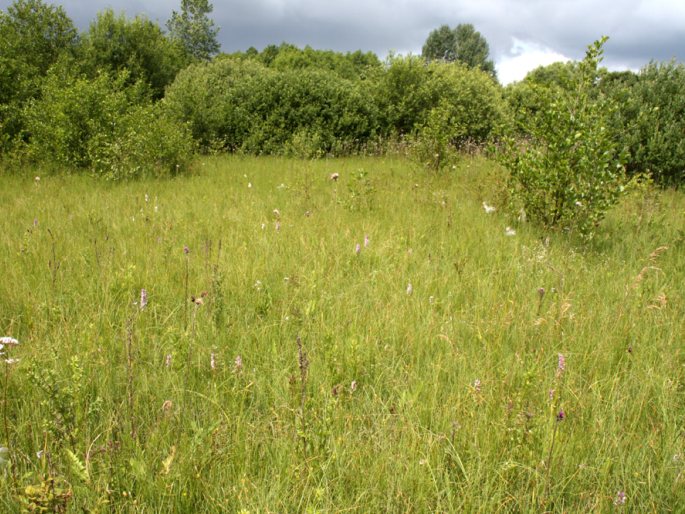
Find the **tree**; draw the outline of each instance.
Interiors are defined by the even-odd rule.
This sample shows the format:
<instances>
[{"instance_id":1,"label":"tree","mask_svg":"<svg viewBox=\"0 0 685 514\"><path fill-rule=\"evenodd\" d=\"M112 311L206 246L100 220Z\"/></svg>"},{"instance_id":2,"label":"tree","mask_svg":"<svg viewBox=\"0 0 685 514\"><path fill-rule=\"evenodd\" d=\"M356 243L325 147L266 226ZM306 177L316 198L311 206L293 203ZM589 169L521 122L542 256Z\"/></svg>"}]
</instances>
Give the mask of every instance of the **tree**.
<instances>
[{"instance_id":1,"label":"tree","mask_svg":"<svg viewBox=\"0 0 685 514\"><path fill-rule=\"evenodd\" d=\"M532 92L540 96L536 102L541 108L522 122L526 137L505 141L500 158L509 171L509 195L512 212L524 212L527 219L551 229L575 230L583 237L590 238L608 210L618 201L625 188L624 152L608 128L616 106L612 99L600 90L600 64L606 37L589 46L584 60L579 63L572 77L572 87L565 89L553 84L549 87L533 84Z\"/></svg>"},{"instance_id":2,"label":"tree","mask_svg":"<svg viewBox=\"0 0 685 514\"><path fill-rule=\"evenodd\" d=\"M171 18L166 22L170 37L181 44L189 56L196 60L207 61L219 52L220 46L217 40L218 28L214 28L214 23L207 15L213 11L213 5L207 0L181 0L181 14L173 10Z\"/></svg>"},{"instance_id":3,"label":"tree","mask_svg":"<svg viewBox=\"0 0 685 514\"><path fill-rule=\"evenodd\" d=\"M97 19L91 23L89 31L84 37L82 65L90 76L95 76L97 70L106 70L115 74L125 69L129 71L129 79L131 83L142 80L150 86L155 97L162 98L165 87L173 81L177 72L186 64L182 50L165 36L159 26L142 15L128 20L124 14L116 15L110 8L97 14Z\"/></svg>"},{"instance_id":4,"label":"tree","mask_svg":"<svg viewBox=\"0 0 685 514\"><path fill-rule=\"evenodd\" d=\"M74 49L78 41L78 35L72 21L66 14L63 8L45 4L40 0L18 0L8 7L6 13L0 12L0 104L16 99L24 100L34 95L38 89L36 79L46 74L49 67L56 62L61 54Z\"/></svg>"},{"instance_id":5,"label":"tree","mask_svg":"<svg viewBox=\"0 0 685 514\"><path fill-rule=\"evenodd\" d=\"M428 60L442 60L453 63L456 59L456 51L457 43L455 31L451 29L448 25L443 25L430 33L422 49L422 56Z\"/></svg>"},{"instance_id":6,"label":"tree","mask_svg":"<svg viewBox=\"0 0 685 514\"><path fill-rule=\"evenodd\" d=\"M481 69L495 78L496 74L493 61L488 59L489 55L489 46L485 38L476 30L472 24L459 24L452 30L446 24L430 33L422 50L422 56L428 60L443 60L449 62L459 61L471 68Z\"/></svg>"},{"instance_id":7,"label":"tree","mask_svg":"<svg viewBox=\"0 0 685 514\"><path fill-rule=\"evenodd\" d=\"M78 35L73 23L62 8L46 4L39 0L17 0L4 12L0 11L0 151L10 146L7 144L17 139L22 132L24 124L22 111L26 102L38 95L41 83L49 68L64 56L72 54L78 42Z\"/></svg>"}]
</instances>

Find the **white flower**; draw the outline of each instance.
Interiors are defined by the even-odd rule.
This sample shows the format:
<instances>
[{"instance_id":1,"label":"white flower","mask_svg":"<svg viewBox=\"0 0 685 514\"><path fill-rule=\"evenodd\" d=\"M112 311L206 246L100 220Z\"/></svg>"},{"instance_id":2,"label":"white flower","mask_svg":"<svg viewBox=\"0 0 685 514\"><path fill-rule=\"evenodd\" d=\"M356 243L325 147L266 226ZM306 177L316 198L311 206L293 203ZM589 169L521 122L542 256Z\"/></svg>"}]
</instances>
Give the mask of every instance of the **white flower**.
<instances>
[{"instance_id":1,"label":"white flower","mask_svg":"<svg viewBox=\"0 0 685 514\"><path fill-rule=\"evenodd\" d=\"M279 219L281 215L279 210L278 209L274 209L273 212L273 216L277 219Z\"/></svg>"},{"instance_id":2,"label":"white flower","mask_svg":"<svg viewBox=\"0 0 685 514\"><path fill-rule=\"evenodd\" d=\"M485 202L483 202L482 205L486 213L487 215L496 211L496 208L493 206L489 205Z\"/></svg>"},{"instance_id":3,"label":"white flower","mask_svg":"<svg viewBox=\"0 0 685 514\"><path fill-rule=\"evenodd\" d=\"M6 364L10 365L15 364L19 362L19 359L15 358L10 358L4 360Z\"/></svg>"},{"instance_id":4,"label":"white flower","mask_svg":"<svg viewBox=\"0 0 685 514\"><path fill-rule=\"evenodd\" d=\"M148 301L147 292L145 288L142 288L140 294L140 304L139 306L140 310L144 310L147 305Z\"/></svg>"},{"instance_id":5,"label":"white flower","mask_svg":"<svg viewBox=\"0 0 685 514\"><path fill-rule=\"evenodd\" d=\"M19 344L19 342L17 339L7 336L5 336L0 338L0 343L4 346L15 346Z\"/></svg>"},{"instance_id":6,"label":"white flower","mask_svg":"<svg viewBox=\"0 0 685 514\"><path fill-rule=\"evenodd\" d=\"M329 177L329 179L333 181L337 181L339 178L339 173L335 172L336 173L332 173Z\"/></svg>"},{"instance_id":7,"label":"white flower","mask_svg":"<svg viewBox=\"0 0 685 514\"><path fill-rule=\"evenodd\" d=\"M413 287L411 283L408 283L406 290L406 294L410 296L413 294Z\"/></svg>"},{"instance_id":8,"label":"white flower","mask_svg":"<svg viewBox=\"0 0 685 514\"><path fill-rule=\"evenodd\" d=\"M505 235L508 236L514 236L516 235L516 231L512 228L508 226L505 229Z\"/></svg>"},{"instance_id":9,"label":"white flower","mask_svg":"<svg viewBox=\"0 0 685 514\"><path fill-rule=\"evenodd\" d=\"M250 182L249 181L247 187L250 188L252 188L252 183Z\"/></svg>"},{"instance_id":10,"label":"white flower","mask_svg":"<svg viewBox=\"0 0 685 514\"><path fill-rule=\"evenodd\" d=\"M360 243L357 243L355 247L355 254L358 255L359 255L361 251L361 247Z\"/></svg>"}]
</instances>

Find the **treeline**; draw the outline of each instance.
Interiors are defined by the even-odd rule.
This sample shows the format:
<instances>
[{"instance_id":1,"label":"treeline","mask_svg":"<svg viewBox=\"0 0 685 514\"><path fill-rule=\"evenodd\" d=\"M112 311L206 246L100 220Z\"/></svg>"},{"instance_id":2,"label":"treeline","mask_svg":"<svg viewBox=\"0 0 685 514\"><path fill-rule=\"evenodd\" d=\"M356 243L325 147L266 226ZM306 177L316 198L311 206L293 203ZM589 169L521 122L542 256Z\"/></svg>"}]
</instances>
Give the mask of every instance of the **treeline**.
<instances>
[{"instance_id":1,"label":"treeline","mask_svg":"<svg viewBox=\"0 0 685 514\"><path fill-rule=\"evenodd\" d=\"M438 170L466 145L481 145L508 135L529 136L529 123L562 91L568 93L574 87L578 64L557 64L536 70L519 83L503 88L497 81L486 41L471 25L444 26L429 35L422 56L391 56L382 62L374 53L322 51L285 44L220 55L208 0L182 0L181 7L166 24L166 31L143 16L130 18L107 9L99 14L86 32L79 34L63 8L36 0L16 0L0 17L0 149L6 163L28 162L87 171L112 179L183 172L195 151L218 151L315 157L385 151L389 148L404 147L423 163ZM681 63L651 64L638 73L601 73L591 96L611 99L613 106L607 127L625 159L629 173L650 173L662 184L679 184L685 179L685 71Z\"/></svg>"}]
</instances>

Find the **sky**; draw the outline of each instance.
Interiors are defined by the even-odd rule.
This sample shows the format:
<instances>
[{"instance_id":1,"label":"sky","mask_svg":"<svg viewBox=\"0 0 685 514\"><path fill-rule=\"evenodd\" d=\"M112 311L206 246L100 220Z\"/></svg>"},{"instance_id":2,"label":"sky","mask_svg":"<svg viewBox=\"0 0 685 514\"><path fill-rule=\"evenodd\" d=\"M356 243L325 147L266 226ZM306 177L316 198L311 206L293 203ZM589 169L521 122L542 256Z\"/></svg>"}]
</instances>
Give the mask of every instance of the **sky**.
<instances>
[{"instance_id":1,"label":"sky","mask_svg":"<svg viewBox=\"0 0 685 514\"><path fill-rule=\"evenodd\" d=\"M397 54L420 54L422 46L431 31L445 24L453 27L461 23L472 23L489 43L491 59L495 62L499 80L505 84L522 79L527 72L538 66L583 57L587 45L604 35L609 36L603 64L612 70L639 69L651 60L685 62L685 0L344 0L214 0L212 18L220 29L218 38L224 52L244 50L252 46L261 50L265 45L287 42L302 47L309 45L314 48L341 51L373 51L383 60L391 51ZM98 12L108 7L131 16L142 14L163 26L173 9L180 10L180 0L64 0L51 3L62 5L79 29L85 30ZM8 0L0 0L0 9L5 10L12 2Z\"/></svg>"}]
</instances>

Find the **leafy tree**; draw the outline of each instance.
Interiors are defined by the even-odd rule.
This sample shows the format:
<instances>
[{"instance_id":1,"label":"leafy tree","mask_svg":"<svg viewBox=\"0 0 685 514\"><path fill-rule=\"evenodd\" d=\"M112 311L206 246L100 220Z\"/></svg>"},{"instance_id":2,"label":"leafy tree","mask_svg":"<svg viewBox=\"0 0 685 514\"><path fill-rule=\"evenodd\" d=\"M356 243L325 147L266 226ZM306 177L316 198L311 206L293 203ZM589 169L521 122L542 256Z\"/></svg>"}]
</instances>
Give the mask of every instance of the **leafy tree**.
<instances>
[{"instance_id":1,"label":"leafy tree","mask_svg":"<svg viewBox=\"0 0 685 514\"><path fill-rule=\"evenodd\" d=\"M453 62L458 59L456 51L457 47L456 32L447 25L443 25L432 31L429 35L422 49L422 56L428 60L443 60L449 62Z\"/></svg>"},{"instance_id":2,"label":"leafy tree","mask_svg":"<svg viewBox=\"0 0 685 514\"><path fill-rule=\"evenodd\" d=\"M186 64L182 50L165 36L159 26L142 15L129 20L124 14L116 15L110 8L97 15L96 20L91 23L88 33L83 37L83 66L93 78L98 70L105 70L115 74L125 69L129 71L129 78L132 83L141 80L149 84L156 98L162 98L166 86L172 82L177 72Z\"/></svg>"},{"instance_id":3,"label":"leafy tree","mask_svg":"<svg viewBox=\"0 0 685 514\"><path fill-rule=\"evenodd\" d=\"M23 129L23 105L38 94L41 82L48 69L61 58L72 53L78 42L77 32L71 20L62 8L46 4L39 0L17 0L4 12L0 11L0 151L9 147L13 141L17 140Z\"/></svg>"},{"instance_id":4,"label":"leafy tree","mask_svg":"<svg viewBox=\"0 0 685 514\"><path fill-rule=\"evenodd\" d=\"M219 52L220 48L217 38L219 29L214 27L214 22L208 16L213 10L212 4L207 0L181 0L181 13L173 11L171 18L166 22L170 37L180 43L190 57L202 61L208 61Z\"/></svg>"},{"instance_id":5,"label":"leafy tree","mask_svg":"<svg viewBox=\"0 0 685 514\"><path fill-rule=\"evenodd\" d=\"M526 137L523 141L510 139L500 157L503 163L510 171L509 189L513 212L522 209L528 219L549 228L576 230L584 237L592 237L596 226L603 218L608 209L615 204L624 189L625 179L622 151L608 127L616 105L599 88L600 71L597 64L601 61L605 37L588 47L585 59L579 64L570 89L537 87L533 90L540 95L536 102L543 107L525 122Z\"/></svg>"},{"instance_id":6,"label":"leafy tree","mask_svg":"<svg viewBox=\"0 0 685 514\"><path fill-rule=\"evenodd\" d=\"M37 78L45 75L49 67L56 62L62 53L73 51L78 41L78 35L72 21L66 14L63 8L46 4L39 0L17 0L7 8L7 13L0 12L0 104L15 99L25 99L33 96L38 89Z\"/></svg>"},{"instance_id":7,"label":"leafy tree","mask_svg":"<svg viewBox=\"0 0 685 514\"><path fill-rule=\"evenodd\" d=\"M471 68L481 69L495 78L496 74L493 61L489 59L489 46L485 38L476 30L472 24L459 24L452 30L446 24L430 33L422 50L423 57L428 60L443 60L449 62L459 61Z\"/></svg>"}]
</instances>

